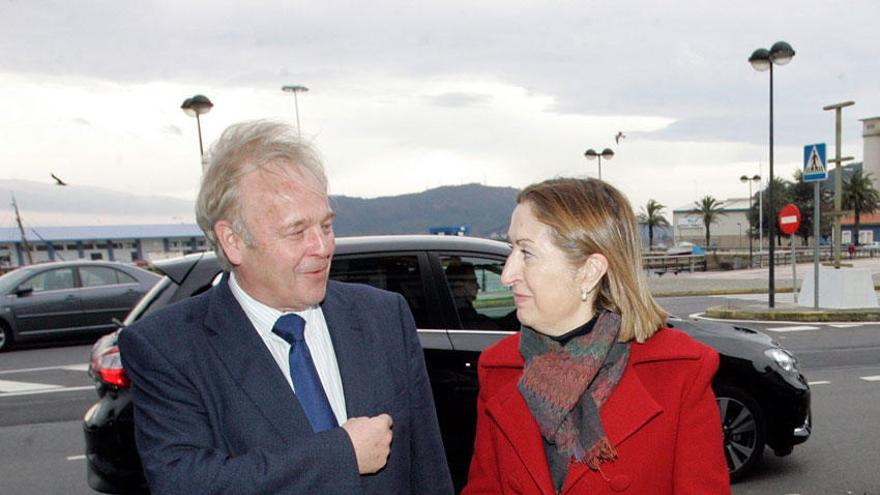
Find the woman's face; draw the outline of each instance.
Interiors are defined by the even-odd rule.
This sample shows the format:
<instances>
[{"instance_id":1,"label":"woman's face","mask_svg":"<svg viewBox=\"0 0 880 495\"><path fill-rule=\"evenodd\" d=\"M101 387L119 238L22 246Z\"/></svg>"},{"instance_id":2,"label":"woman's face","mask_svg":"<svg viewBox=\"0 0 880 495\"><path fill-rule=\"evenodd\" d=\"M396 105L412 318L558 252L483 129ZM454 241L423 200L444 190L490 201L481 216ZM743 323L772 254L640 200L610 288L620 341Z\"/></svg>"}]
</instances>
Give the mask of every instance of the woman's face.
<instances>
[{"instance_id":1,"label":"woman's face","mask_svg":"<svg viewBox=\"0 0 880 495\"><path fill-rule=\"evenodd\" d=\"M586 275L587 267L580 269L572 266L562 251L552 242L552 230L535 217L528 202L523 202L516 207L512 215L508 236L513 249L506 261L501 280L503 284L512 286L519 321L542 333L553 336L564 334L587 322L592 316L592 301L585 302L581 300L582 288L590 289L593 285Z\"/></svg>"}]
</instances>

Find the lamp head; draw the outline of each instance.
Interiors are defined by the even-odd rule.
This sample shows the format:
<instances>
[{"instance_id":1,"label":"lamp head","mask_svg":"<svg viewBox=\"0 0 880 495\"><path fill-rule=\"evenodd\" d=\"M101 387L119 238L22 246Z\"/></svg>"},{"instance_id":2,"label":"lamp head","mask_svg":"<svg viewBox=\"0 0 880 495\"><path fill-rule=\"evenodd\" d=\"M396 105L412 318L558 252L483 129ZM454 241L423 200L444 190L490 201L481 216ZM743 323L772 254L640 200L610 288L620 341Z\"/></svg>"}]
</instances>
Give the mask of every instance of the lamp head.
<instances>
[{"instance_id":1,"label":"lamp head","mask_svg":"<svg viewBox=\"0 0 880 495\"><path fill-rule=\"evenodd\" d=\"M770 53L767 49L760 48L755 50L749 58L749 61L753 68L758 71L765 71L769 69L771 64Z\"/></svg>"},{"instance_id":2,"label":"lamp head","mask_svg":"<svg viewBox=\"0 0 880 495\"><path fill-rule=\"evenodd\" d=\"M594 149L590 148L584 153L584 155L587 159L591 160L595 159L599 155Z\"/></svg>"},{"instance_id":3,"label":"lamp head","mask_svg":"<svg viewBox=\"0 0 880 495\"><path fill-rule=\"evenodd\" d=\"M614 152L613 150L609 148L605 148L601 153L601 157L606 160L611 160L614 156Z\"/></svg>"},{"instance_id":4,"label":"lamp head","mask_svg":"<svg viewBox=\"0 0 880 495\"><path fill-rule=\"evenodd\" d=\"M205 95L196 95L185 100L181 106L181 109L189 116L195 116L207 113L213 108L213 104Z\"/></svg>"},{"instance_id":5,"label":"lamp head","mask_svg":"<svg viewBox=\"0 0 880 495\"><path fill-rule=\"evenodd\" d=\"M773 44L769 52L769 59L774 63L778 65L785 65L789 63L795 54L795 52L791 46L786 42L782 41L779 41Z\"/></svg>"},{"instance_id":6,"label":"lamp head","mask_svg":"<svg viewBox=\"0 0 880 495\"><path fill-rule=\"evenodd\" d=\"M744 175L743 174L740 178L741 182L743 182L744 183L749 181L751 179L748 176Z\"/></svg>"}]
</instances>

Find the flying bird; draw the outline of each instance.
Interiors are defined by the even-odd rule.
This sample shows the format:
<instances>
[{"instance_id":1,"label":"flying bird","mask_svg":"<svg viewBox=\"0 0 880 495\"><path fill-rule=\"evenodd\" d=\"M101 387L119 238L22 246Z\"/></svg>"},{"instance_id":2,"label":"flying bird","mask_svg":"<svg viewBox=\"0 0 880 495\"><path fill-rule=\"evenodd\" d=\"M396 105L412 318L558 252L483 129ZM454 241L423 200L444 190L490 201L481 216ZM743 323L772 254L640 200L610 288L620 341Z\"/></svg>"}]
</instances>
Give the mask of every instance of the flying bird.
<instances>
[{"instance_id":1,"label":"flying bird","mask_svg":"<svg viewBox=\"0 0 880 495\"><path fill-rule=\"evenodd\" d=\"M61 186L67 186L68 184L58 177L53 173L50 173L51 177L56 181L56 185Z\"/></svg>"},{"instance_id":2,"label":"flying bird","mask_svg":"<svg viewBox=\"0 0 880 495\"><path fill-rule=\"evenodd\" d=\"M620 139L622 139L626 137L622 131L618 131L618 132L615 136L615 143L618 144L619 144Z\"/></svg>"}]
</instances>

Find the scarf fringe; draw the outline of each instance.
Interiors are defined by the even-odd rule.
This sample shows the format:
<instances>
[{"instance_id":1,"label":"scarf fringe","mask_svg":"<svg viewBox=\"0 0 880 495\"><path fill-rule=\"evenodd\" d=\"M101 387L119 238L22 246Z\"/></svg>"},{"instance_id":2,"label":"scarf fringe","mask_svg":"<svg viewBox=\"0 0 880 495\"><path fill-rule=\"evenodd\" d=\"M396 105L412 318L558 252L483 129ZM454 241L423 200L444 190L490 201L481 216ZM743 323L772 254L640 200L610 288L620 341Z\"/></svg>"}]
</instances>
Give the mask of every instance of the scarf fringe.
<instances>
[{"instance_id":1,"label":"scarf fringe","mask_svg":"<svg viewBox=\"0 0 880 495\"><path fill-rule=\"evenodd\" d=\"M598 471L600 463L606 463L613 462L618 456L616 450L607 437L602 437L599 441L594 444L585 454L582 461L585 464L593 471Z\"/></svg>"}]
</instances>

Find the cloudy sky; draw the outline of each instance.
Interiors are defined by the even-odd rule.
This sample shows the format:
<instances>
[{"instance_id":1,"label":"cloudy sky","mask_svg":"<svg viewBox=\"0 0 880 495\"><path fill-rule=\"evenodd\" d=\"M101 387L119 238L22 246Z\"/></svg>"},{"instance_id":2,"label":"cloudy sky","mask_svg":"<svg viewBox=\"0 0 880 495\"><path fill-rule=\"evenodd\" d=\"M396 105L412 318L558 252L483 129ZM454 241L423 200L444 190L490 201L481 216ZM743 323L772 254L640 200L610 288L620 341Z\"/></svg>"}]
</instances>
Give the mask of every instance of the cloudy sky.
<instances>
[{"instance_id":1,"label":"cloudy sky","mask_svg":"<svg viewBox=\"0 0 880 495\"><path fill-rule=\"evenodd\" d=\"M298 98L303 135L315 141L325 158L333 194L370 197L416 192L437 186L472 182L517 187L552 176L597 175L597 163L584 160L585 149L613 147L617 156L602 163L602 177L624 190L637 208L653 198L674 209L709 194L721 199L749 194L739 176L768 171L768 73L756 73L746 61L753 50L785 39L798 52L791 64L775 69L776 174L788 178L801 163L803 144L827 141L833 154L834 115L821 109L826 104L855 99L856 105L844 111L844 153L862 159L861 118L880 116L880 65L876 29L880 3L875 0L839 1L654 2L645 0L539 2L535 1L268 1L0 0L0 179L51 183L50 171L76 187L104 188L141 195L193 199L200 173L196 122L178 108L185 98L201 92L216 105L201 121L206 144L214 140L229 123L256 118L295 120L293 99L280 86L297 83L310 89ZM614 144L618 130L627 137Z\"/></svg>"}]
</instances>

